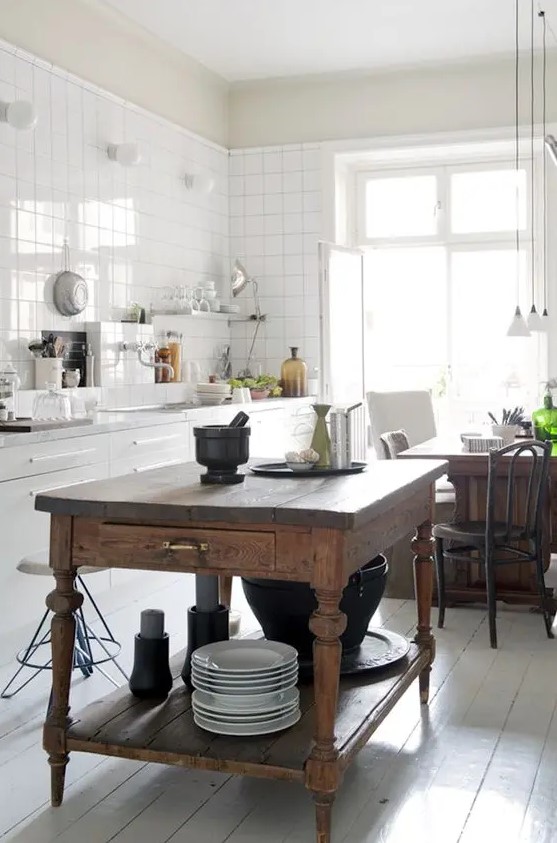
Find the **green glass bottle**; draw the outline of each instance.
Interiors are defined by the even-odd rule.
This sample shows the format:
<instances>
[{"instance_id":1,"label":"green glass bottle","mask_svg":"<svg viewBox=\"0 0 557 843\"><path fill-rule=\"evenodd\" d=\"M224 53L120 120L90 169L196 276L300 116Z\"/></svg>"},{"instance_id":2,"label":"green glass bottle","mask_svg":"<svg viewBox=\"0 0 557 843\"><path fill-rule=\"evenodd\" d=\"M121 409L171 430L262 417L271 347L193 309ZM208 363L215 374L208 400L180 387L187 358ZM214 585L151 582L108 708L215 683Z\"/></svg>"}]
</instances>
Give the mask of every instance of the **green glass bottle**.
<instances>
[{"instance_id":1,"label":"green glass bottle","mask_svg":"<svg viewBox=\"0 0 557 843\"><path fill-rule=\"evenodd\" d=\"M557 455L557 410L554 406L552 395L547 387L544 397L544 403L543 407L536 410L532 413L532 421L535 438L542 441L549 440L553 442L552 454Z\"/></svg>"}]
</instances>

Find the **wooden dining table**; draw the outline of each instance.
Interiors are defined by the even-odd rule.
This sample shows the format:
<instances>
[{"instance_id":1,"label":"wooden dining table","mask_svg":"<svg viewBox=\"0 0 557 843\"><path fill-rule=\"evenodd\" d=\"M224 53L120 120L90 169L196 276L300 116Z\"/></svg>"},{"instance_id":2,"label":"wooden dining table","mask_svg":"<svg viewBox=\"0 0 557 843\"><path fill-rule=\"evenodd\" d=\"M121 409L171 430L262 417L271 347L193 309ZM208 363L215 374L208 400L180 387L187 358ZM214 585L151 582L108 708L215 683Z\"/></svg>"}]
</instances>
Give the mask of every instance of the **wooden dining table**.
<instances>
[{"instance_id":1,"label":"wooden dining table","mask_svg":"<svg viewBox=\"0 0 557 843\"><path fill-rule=\"evenodd\" d=\"M448 464L447 476L455 491L455 501L454 520L485 520L486 512L488 465L488 453L466 453L459 436L433 438L400 453L398 459L407 461L417 459L445 460ZM497 599L510 603L539 606L539 599L534 564L529 563L503 565L497 569L496 576ZM457 563L447 573L447 600L454 602L485 602L486 596L484 571L482 566ZM544 568L548 570L551 552L557 552L557 457L550 460L550 482L544 505L543 529L544 541ZM517 468L517 498L526 493L528 468L526 464L523 471ZM557 611L557 601L553 600L553 611ZM552 590L548 588L548 596L553 598ZM516 439L517 444L526 440Z\"/></svg>"},{"instance_id":2,"label":"wooden dining table","mask_svg":"<svg viewBox=\"0 0 557 843\"><path fill-rule=\"evenodd\" d=\"M91 482L38 495L35 507L51 514L50 563L56 583L46 602L52 613L52 695L42 738L51 769L51 799L53 807L62 803L66 767L72 750L234 774L302 782L314 795L317 843L331 842L331 808L347 766L416 677L422 704L428 701L430 672L435 650L430 620L433 579L431 525L433 482L447 471L446 462L427 460L375 463L361 474L328 478L269 478L249 474L240 486L201 486L198 464L182 464L107 480ZM236 738L209 733L193 723L190 691L179 676L183 655L173 662L175 683L167 700L139 700L123 687L74 715L69 704L75 632L75 614L84 599L75 586L76 573L80 565L194 573L198 576L243 575L307 582L314 588L318 606L308 624L315 637L313 684L301 686L301 720L288 730L265 736ZM406 657L376 672L340 679L341 637L347 621L338 604L351 574L414 527L418 527L413 542L417 604L417 629Z\"/></svg>"}]
</instances>

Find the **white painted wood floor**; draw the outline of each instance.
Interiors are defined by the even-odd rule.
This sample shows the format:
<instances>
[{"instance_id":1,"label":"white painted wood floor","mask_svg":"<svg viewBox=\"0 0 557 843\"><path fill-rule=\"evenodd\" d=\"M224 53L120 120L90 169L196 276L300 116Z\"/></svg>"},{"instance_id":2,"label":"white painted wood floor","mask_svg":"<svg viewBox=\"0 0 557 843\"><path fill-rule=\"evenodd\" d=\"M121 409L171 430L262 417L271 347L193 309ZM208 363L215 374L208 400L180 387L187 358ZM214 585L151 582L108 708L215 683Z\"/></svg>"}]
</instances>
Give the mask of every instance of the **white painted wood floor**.
<instances>
[{"instance_id":1,"label":"white painted wood floor","mask_svg":"<svg viewBox=\"0 0 557 843\"><path fill-rule=\"evenodd\" d=\"M556 665L557 641L547 641L541 617L526 610L499 608L499 651L489 649L485 611L480 608L448 609L446 629L438 632L438 652L433 674L430 708L419 707L417 687L413 685L348 771L334 809L334 842L367 843L483 843L489 841L552 843L557 840L557 672ZM50 684L45 674L13 700L0 702L0 838L20 843L236 843L313 843L314 815L310 797L300 785L234 777L73 753L68 767L65 801L58 810L49 807L49 773L41 742L41 727ZM170 578L167 586L110 615L115 634L127 644L123 662L129 669L140 610L150 605L165 609L174 651L184 645L184 612L192 597L191 577ZM375 620L399 632L410 633L415 623L415 603L385 599ZM74 709L109 690L108 682L98 675L84 681L76 675L71 692ZM233 603L243 610L243 631L254 628L237 582ZM0 668L0 680L7 680L9 667Z\"/></svg>"}]
</instances>

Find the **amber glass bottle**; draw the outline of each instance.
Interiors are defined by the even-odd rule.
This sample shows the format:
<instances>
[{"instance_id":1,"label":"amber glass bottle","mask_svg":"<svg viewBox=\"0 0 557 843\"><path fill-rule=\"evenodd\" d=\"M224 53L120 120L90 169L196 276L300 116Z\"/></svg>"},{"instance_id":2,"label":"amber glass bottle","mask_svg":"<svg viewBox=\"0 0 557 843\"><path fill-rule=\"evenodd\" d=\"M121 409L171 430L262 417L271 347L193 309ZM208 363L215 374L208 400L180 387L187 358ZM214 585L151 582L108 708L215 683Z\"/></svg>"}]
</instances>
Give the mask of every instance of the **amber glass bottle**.
<instances>
[{"instance_id":1,"label":"amber glass bottle","mask_svg":"<svg viewBox=\"0 0 557 843\"><path fill-rule=\"evenodd\" d=\"M282 395L285 397L303 397L307 396L307 368L306 364L302 359L298 357L298 347L291 347L291 357L287 359L282 363L281 370L281 385L283 390Z\"/></svg>"}]
</instances>

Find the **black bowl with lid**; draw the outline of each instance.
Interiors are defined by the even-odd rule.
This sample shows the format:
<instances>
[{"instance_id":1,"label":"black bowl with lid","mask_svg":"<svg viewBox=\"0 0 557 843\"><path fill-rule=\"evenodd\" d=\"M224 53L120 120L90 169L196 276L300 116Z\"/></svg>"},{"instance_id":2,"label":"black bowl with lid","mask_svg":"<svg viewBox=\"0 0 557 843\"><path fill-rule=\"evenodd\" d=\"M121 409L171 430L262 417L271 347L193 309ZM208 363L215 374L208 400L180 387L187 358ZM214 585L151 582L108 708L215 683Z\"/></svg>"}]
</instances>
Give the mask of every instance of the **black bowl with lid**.
<instances>
[{"instance_id":1,"label":"black bowl with lid","mask_svg":"<svg viewBox=\"0 0 557 843\"><path fill-rule=\"evenodd\" d=\"M201 475L201 482L207 484L234 484L243 482L245 474L238 473L238 467L248 462L249 458L249 439L251 431L249 427L234 427L218 425L208 425L193 428L195 442L195 456L198 463L208 469L206 474Z\"/></svg>"}]
</instances>

